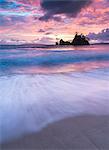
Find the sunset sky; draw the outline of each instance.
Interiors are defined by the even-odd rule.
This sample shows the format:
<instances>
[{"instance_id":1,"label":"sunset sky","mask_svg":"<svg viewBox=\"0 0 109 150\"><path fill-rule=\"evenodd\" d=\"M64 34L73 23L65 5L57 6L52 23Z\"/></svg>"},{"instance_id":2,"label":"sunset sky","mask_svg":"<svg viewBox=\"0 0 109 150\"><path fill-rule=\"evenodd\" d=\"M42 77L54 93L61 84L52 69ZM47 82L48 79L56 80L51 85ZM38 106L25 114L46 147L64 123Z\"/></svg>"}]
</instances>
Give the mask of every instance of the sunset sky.
<instances>
[{"instance_id":1,"label":"sunset sky","mask_svg":"<svg viewBox=\"0 0 109 150\"><path fill-rule=\"evenodd\" d=\"M62 38L66 40L71 40L74 36L75 32L84 33L82 34L88 35L92 42L109 42L109 0L0 0L0 42L1 44L10 43L38 43L51 44L55 42L56 42L56 38L57 40Z\"/></svg>"}]
</instances>

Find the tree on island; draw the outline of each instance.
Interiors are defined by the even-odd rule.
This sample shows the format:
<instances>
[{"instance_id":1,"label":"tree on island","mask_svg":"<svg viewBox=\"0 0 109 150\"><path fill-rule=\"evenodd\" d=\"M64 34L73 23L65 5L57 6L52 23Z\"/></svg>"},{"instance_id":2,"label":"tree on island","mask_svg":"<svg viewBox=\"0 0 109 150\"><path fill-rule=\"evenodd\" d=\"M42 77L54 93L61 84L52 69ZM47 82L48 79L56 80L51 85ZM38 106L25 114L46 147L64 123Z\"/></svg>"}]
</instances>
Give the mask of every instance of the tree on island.
<instances>
[{"instance_id":1,"label":"tree on island","mask_svg":"<svg viewBox=\"0 0 109 150\"><path fill-rule=\"evenodd\" d=\"M77 32L72 42L72 45L89 45L89 42L86 36L82 35L84 34L78 35Z\"/></svg>"},{"instance_id":2,"label":"tree on island","mask_svg":"<svg viewBox=\"0 0 109 150\"><path fill-rule=\"evenodd\" d=\"M87 37L82 34L78 35L78 34L77 32L72 42L66 41L65 42L62 38L59 42L60 43L56 42L56 45L89 45L89 42Z\"/></svg>"}]
</instances>

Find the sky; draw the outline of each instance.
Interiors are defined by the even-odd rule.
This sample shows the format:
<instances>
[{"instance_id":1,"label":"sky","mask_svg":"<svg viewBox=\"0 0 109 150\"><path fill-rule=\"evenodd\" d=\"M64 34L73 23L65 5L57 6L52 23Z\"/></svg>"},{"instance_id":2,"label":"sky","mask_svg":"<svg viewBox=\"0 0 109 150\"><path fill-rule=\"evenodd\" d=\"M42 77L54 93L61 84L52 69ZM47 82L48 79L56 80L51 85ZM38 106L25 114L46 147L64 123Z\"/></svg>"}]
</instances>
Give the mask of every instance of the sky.
<instances>
[{"instance_id":1,"label":"sky","mask_svg":"<svg viewBox=\"0 0 109 150\"><path fill-rule=\"evenodd\" d=\"M14 44L31 43L48 44L52 44L62 38L65 40L72 40L76 32L81 33L87 35L90 39L91 42L109 42L109 0L0 0L0 43L3 44L9 43Z\"/></svg>"}]
</instances>

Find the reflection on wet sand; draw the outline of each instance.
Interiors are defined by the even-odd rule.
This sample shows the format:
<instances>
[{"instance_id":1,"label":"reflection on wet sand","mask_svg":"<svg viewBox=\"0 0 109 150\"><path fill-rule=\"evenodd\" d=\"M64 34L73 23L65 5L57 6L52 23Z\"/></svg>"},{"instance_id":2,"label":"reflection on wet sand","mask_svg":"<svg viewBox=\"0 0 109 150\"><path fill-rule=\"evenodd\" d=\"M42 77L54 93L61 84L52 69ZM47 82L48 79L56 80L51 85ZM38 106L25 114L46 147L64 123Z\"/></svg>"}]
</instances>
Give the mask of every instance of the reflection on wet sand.
<instances>
[{"instance_id":1,"label":"reflection on wet sand","mask_svg":"<svg viewBox=\"0 0 109 150\"><path fill-rule=\"evenodd\" d=\"M103 61L99 62L95 61L96 62L89 62L85 63L87 62L72 64L63 65L59 66L56 66L52 67L54 66L49 67L43 66L45 67L33 67L27 68L29 67L20 69L19 70L15 69L14 72L14 73L23 74L26 72L28 72L28 74L38 74L36 73L42 74L46 74L53 73L53 74L57 73L61 73L74 72L89 71L93 69L106 68L108 68L109 67L109 63L107 61Z\"/></svg>"}]
</instances>

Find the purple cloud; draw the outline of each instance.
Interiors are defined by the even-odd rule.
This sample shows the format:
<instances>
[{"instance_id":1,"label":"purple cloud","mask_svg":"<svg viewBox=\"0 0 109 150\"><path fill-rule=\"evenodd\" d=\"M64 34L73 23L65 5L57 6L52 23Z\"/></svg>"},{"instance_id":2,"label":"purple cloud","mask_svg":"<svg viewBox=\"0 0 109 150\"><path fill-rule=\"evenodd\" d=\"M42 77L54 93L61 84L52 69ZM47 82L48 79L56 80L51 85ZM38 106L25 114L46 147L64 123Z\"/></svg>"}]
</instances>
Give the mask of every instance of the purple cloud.
<instances>
[{"instance_id":1,"label":"purple cloud","mask_svg":"<svg viewBox=\"0 0 109 150\"><path fill-rule=\"evenodd\" d=\"M78 12L80 12L82 8L88 6L91 2L93 0L43 0L41 1L41 5L42 9L46 12L45 13L41 18L40 16L40 20L46 21L50 19L54 19L54 20L58 21L62 20L58 17L58 18L54 15L58 15L63 14L69 17L74 17L76 16Z\"/></svg>"},{"instance_id":2,"label":"purple cloud","mask_svg":"<svg viewBox=\"0 0 109 150\"><path fill-rule=\"evenodd\" d=\"M88 36L90 39L94 40L105 41L109 41L109 28L105 29L102 30L102 31L97 34L93 33L89 33Z\"/></svg>"},{"instance_id":3,"label":"purple cloud","mask_svg":"<svg viewBox=\"0 0 109 150\"><path fill-rule=\"evenodd\" d=\"M0 26L4 27L12 25L14 25L19 22L25 22L26 20L27 19L23 16L8 16L8 17L4 15L0 15Z\"/></svg>"}]
</instances>

